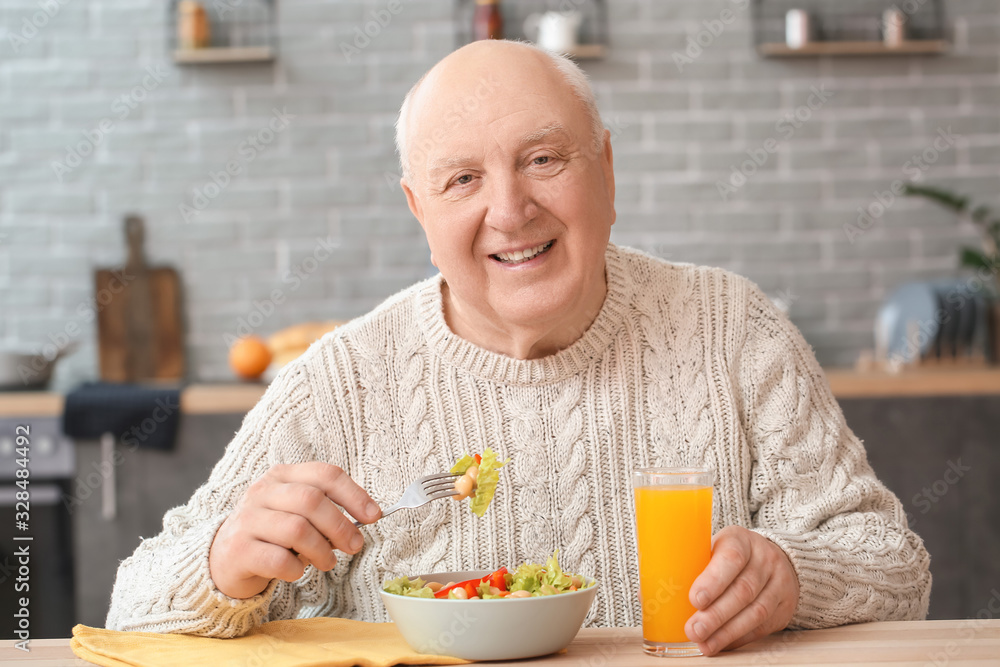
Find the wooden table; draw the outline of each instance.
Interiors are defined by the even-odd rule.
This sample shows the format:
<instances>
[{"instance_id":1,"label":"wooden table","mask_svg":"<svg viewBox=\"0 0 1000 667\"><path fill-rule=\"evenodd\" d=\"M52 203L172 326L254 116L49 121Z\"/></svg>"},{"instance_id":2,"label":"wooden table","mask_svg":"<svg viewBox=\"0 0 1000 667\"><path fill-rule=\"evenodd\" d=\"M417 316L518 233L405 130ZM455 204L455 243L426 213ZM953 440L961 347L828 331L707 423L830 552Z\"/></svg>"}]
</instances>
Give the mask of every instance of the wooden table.
<instances>
[{"instance_id":1,"label":"wooden table","mask_svg":"<svg viewBox=\"0 0 1000 667\"><path fill-rule=\"evenodd\" d=\"M993 666L1000 665L1000 613L988 620L965 620L869 623L822 630L778 633L741 649L711 658L655 658L642 654L640 629L635 628L582 629L565 653L531 660L485 663L491 667L495 665L552 665L590 667L667 667L698 664L705 665L907 665L942 667ZM27 654L13 648L15 641L0 641L0 663L33 667L84 666L92 664L74 657L70 649L68 639L41 639L30 641L31 652Z\"/></svg>"}]
</instances>

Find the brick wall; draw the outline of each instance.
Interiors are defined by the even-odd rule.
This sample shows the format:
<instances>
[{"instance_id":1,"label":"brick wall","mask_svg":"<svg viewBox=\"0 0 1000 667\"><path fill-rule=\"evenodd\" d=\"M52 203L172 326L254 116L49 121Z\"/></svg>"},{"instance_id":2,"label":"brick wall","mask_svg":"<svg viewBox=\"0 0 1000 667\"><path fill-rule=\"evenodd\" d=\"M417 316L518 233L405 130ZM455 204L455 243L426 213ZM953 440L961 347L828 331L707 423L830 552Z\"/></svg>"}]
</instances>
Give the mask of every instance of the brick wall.
<instances>
[{"instance_id":1,"label":"brick wall","mask_svg":"<svg viewBox=\"0 0 1000 667\"><path fill-rule=\"evenodd\" d=\"M80 377L97 373L93 325L81 314L92 295L92 268L122 262L121 218L132 211L146 216L148 260L177 267L184 282L191 374L198 379L227 379L225 335L237 333L242 322L263 335L300 320L355 317L428 272L426 245L393 177L392 123L403 94L417 77L453 47L452 4L445 0L403 0L401 11L349 60L341 49L385 2L279 0L279 58L272 64L176 67L167 57L164 3L144 0L0 0L0 343L42 344L70 336L84 344L59 374ZM955 48L945 57L762 60L752 53L749 14L742 0L609 0L611 50L605 60L585 63L615 141L619 217L613 239L676 260L724 266L750 276L767 291L791 300L791 315L825 364L849 364L871 341L872 319L883 296L903 281L954 274L957 246L975 236L943 212L916 200L893 200L866 230L857 227L858 207L869 208L894 182L913 178L956 187L996 204L1000 185L1000 4L993 0L952 0L947 4ZM77 164L66 148L82 142L95 145ZM923 172L907 161L925 153L934 158ZM708 29L720 18L731 18L717 36ZM33 36L24 19L42 24ZM283 304L269 306L277 290Z\"/></svg>"}]
</instances>

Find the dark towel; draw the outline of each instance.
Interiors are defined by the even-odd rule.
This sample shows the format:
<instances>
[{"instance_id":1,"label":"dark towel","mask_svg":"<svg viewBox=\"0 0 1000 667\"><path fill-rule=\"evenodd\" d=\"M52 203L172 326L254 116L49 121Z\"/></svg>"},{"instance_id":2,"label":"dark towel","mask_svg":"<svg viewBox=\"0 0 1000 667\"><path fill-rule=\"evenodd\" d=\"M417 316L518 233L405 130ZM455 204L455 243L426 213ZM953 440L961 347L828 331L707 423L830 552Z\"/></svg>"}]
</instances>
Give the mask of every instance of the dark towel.
<instances>
[{"instance_id":1,"label":"dark towel","mask_svg":"<svg viewBox=\"0 0 1000 667\"><path fill-rule=\"evenodd\" d=\"M129 384L95 382L83 384L69 393L66 398L63 419L63 432L71 438L97 438L109 431L124 445L130 448L139 447L166 451L173 448L180 417L180 390L158 388Z\"/></svg>"}]
</instances>

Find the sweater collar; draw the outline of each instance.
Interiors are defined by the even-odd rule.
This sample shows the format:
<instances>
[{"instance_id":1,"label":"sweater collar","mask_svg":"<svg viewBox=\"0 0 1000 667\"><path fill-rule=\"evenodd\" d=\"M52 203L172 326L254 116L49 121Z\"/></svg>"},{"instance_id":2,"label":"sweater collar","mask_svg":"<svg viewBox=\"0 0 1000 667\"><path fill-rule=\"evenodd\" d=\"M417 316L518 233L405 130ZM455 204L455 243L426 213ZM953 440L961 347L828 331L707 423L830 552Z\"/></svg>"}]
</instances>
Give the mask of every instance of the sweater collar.
<instances>
[{"instance_id":1,"label":"sweater collar","mask_svg":"<svg viewBox=\"0 0 1000 667\"><path fill-rule=\"evenodd\" d=\"M417 317L431 350L447 363L487 380L512 385L554 383L565 379L589 367L604 354L625 319L630 299L628 294L621 250L609 242L606 254L607 295L601 309L588 330L570 346L554 354L537 359L521 360L484 349L458 336L451 331L444 319L441 288L444 279L440 274L426 283L418 294Z\"/></svg>"}]
</instances>

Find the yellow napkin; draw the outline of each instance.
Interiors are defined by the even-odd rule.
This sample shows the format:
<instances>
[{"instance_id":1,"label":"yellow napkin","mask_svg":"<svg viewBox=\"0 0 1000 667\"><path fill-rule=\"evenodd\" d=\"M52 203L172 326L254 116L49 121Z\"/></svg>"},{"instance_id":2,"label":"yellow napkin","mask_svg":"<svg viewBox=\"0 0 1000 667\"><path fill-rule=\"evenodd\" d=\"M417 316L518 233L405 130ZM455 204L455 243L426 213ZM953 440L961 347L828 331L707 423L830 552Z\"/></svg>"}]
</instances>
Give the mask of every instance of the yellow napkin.
<instances>
[{"instance_id":1,"label":"yellow napkin","mask_svg":"<svg viewBox=\"0 0 1000 667\"><path fill-rule=\"evenodd\" d=\"M421 654L411 649L393 623L369 623L344 619L320 618L275 621L262 624L245 636L231 639L208 638L190 635L115 631L79 625L74 626L71 648L78 657L107 667L170 667L204 665L215 667L350 667L387 667L399 664L426 665L467 665L469 661L452 657Z\"/></svg>"}]
</instances>

